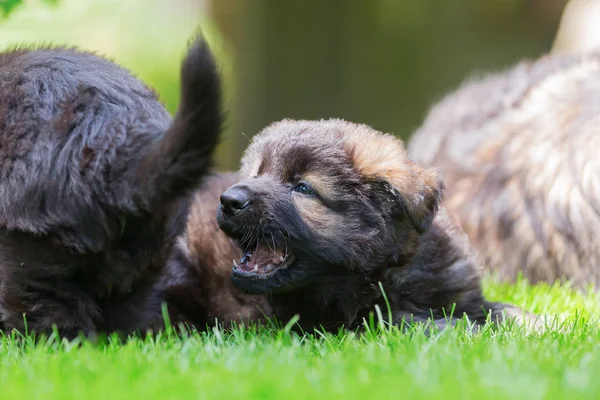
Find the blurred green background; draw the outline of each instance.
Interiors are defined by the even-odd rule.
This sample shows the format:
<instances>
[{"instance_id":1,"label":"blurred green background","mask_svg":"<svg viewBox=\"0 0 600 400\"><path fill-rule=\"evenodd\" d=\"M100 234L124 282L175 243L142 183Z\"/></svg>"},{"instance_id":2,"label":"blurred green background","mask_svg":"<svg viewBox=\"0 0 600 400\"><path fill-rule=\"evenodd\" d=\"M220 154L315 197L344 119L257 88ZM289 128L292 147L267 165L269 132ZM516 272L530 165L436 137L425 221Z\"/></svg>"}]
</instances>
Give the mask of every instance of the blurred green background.
<instances>
[{"instance_id":1,"label":"blurred green background","mask_svg":"<svg viewBox=\"0 0 600 400\"><path fill-rule=\"evenodd\" d=\"M566 0L49 0L27 1L15 8L19 0L0 0L0 8L12 8L11 14L0 20L0 48L44 42L76 45L114 58L156 89L171 112L176 109L178 98L178 66L189 38L200 25L216 52L225 80L228 117L224 140L219 150L218 162L221 169L235 169L249 137L270 122L284 118L314 118L337 117L368 124L406 139L421 122L430 105L470 75L502 69L524 58L536 57L550 50Z\"/></svg>"}]
</instances>

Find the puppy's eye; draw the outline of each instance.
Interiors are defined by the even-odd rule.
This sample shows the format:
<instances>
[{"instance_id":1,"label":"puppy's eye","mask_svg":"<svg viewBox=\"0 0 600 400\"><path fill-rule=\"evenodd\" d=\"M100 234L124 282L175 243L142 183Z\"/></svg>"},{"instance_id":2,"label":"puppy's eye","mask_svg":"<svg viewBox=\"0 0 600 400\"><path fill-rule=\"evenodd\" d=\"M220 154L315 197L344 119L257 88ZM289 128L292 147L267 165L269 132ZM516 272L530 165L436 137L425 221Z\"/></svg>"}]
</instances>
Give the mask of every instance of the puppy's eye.
<instances>
[{"instance_id":1,"label":"puppy's eye","mask_svg":"<svg viewBox=\"0 0 600 400\"><path fill-rule=\"evenodd\" d=\"M315 193L313 189L306 183L302 182L299 182L293 189L293 191L306 195L314 195Z\"/></svg>"}]
</instances>

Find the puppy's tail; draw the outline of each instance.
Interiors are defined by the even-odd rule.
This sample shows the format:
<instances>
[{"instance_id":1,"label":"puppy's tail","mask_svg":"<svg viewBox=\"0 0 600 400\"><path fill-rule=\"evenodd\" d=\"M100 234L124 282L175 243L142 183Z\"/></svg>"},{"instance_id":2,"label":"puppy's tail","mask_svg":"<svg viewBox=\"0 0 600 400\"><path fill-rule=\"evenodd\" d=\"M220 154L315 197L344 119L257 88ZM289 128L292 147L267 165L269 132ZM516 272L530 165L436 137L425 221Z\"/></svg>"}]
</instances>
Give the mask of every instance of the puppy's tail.
<instances>
[{"instance_id":1,"label":"puppy's tail","mask_svg":"<svg viewBox=\"0 0 600 400\"><path fill-rule=\"evenodd\" d=\"M152 203L168 201L170 198L179 196L196 187L209 172L213 163L213 154L219 141L223 122L221 83L214 58L204 38L199 33L191 44L181 67L181 91L180 105L171 126L165 134L140 161L137 170L137 181L144 186L142 197L146 199L152 198Z\"/></svg>"}]
</instances>

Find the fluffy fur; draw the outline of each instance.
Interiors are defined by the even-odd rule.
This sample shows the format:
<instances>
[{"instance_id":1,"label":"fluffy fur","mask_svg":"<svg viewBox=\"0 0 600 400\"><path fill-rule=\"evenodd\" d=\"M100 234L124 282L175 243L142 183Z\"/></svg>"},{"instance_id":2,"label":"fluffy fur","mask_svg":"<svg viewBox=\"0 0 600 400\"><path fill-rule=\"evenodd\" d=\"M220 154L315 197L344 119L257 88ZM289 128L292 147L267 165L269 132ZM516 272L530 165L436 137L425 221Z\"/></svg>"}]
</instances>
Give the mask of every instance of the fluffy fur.
<instances>
[{"instance_id":1,"label":"fluffy fur","mask_svg":"<svg viewBox=\"0 0 600 400\"><path fill-rule=\"evenodd\" d=\"M150 319L150 290L160 275L175 238L183 231L188 207L187 193L198 186L209 169L221 127L220 84L211 53L205 42L199 37L190 48L181 68L182 91L180 107L173 121L158 99L156 94L124 69L96 55L67 48L18 49L0 55L0 320L5 329L48 331L54 325L67 336L83 333L119 331L127 332L154 324Z\"/></svg>"},{"instance_id":2,"label":"fluffy fur","mask_svg":"<svg viewBox=\"0 0 600 400\"><path fill-rule=\"evenodd\" d=\"M409 155L420 163L440 168L448 187L445 204L449 212L466 232L482 256L484 264L506 280L514 281L520 272L531 282L553 282L557 280L571 280L577 288L600 283L600 240L600 185L597 175L600 171L600 159L597 154L600 147L600 54L572 56L546 56L534 62L523 62L504 72L467 83L433 107L423 125L414 135L409 146Z\"/></svg>"},{"instance_id":3,"label":"fluffy fur","mask_svg":"<svg viewBox=\"0 0 600 400\"><path fill-rule=\"evenodd\" d=\"M335 331L341 327L357 328L377 304L385 311L386 307L379 285L380 281L390 302L394 322L427 321L431 316L439 327L466 314L476 323L483 323L490 312L492 320L502 317L503 311L512 316L521 315L520 309L488 301L482 296L478 267L464 234L452 225L441 207L443 184L436 171L419 166L408 159L401 141L367 127L339 120L317 121L284 120L268 127L254 138L243 158L238 182L222 194L217 216L219 227L240 247L240 251L220 237L217 251L208 256L204 244L212 233L204 229L200 219L190 220L185 241L195 273L201 276L214 274L215 264L222 275L231 278L236 288L224 289L235 296L242 292L261 296L246 299L251 307L245 310L245 318L265 314L285 322L299 313L299 326L306 331L318 328ZM205 207L211 202L199 201L192 208ZM199 285L195 288L200 293L206 287ZM198 264L207 258L211 263Z\"/></svg>"}]
</instances>

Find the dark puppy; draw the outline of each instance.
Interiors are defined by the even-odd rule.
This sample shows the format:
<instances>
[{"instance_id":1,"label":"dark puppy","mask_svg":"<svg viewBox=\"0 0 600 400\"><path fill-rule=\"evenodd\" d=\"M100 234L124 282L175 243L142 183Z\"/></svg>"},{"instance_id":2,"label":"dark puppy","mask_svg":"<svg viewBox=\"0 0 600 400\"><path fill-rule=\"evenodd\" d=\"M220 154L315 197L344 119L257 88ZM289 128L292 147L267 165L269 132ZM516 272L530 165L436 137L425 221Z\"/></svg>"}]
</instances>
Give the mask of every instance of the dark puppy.
<instances>
[{"instance_id":1,"label":"dark puppy","mask_svg":"<svg viewBox=\"0 0 600 400\"><path fill-rule=\"evenodd\" d=\"M217 219L220 227L244 250L241 259L234 261L232 280L243 292L266 295L271 308L271 315L284 322L299 313L301 327L306 330L319 327L334 331L343 326L355 329L377 304L385 313L386 305L378 284L381 282L390 302L394 322L409 321L425 321L432 316L438 326L445 326L448 316L461 317L465 314L478 323L483 323L490 311L493 320L501 316L503 310L513 315L521 315L518 309L487 301L482 295L478 269L465 236L450 223L443 210L439 210L443 186L436 172L413 163L407 158L402 143L390 135L384 135L368 127L338 120L320 121L297 121L285 120L268 127L254 139L243 157L240 181L223 193Z\"/></svg>"},{"instance_id":2,"label":"dark puppy","mask_svg":"<svg viewBox=\"0 0 600 400\"><path fill-rule=\"evenodd\" d=\"M546 56L532 63L524 62L504 72L467 84L448 96L431 110L423 125L414 135L409 146L410 157L421 163L440 168L448 187L445 203L450 215L458 221L482 256L484 264L506 280L514 281L520 271L531 282L553 282L560 279L571 280L578 288L600 283L600 184L598 178L600 171L600 136L597 131L600 120L600 54L591 54L584 56Z\"/></svg>"},{"instance_id":3,"label":"dark puppy","mask_svg":"<svg viewBox=\"0 0 600 400\"><path fill-rule=\"evenodd\" d=\"M154 92L117 65L92 54L64 48L19 49L0 55L0 318L5 329L47 331L55 324L61 333L71 336L79 332L111 331L116 330L127 332L154 324L146 311L156 306L148 303L151 288L161 273L172 244L184 228L188 205L186 194L197 185L208 170L221 127L220 86L212 56L206 44L199 38L190 49L181 69L182 88L180 108L173 122Z\"/></svg>"}]
</instances>

